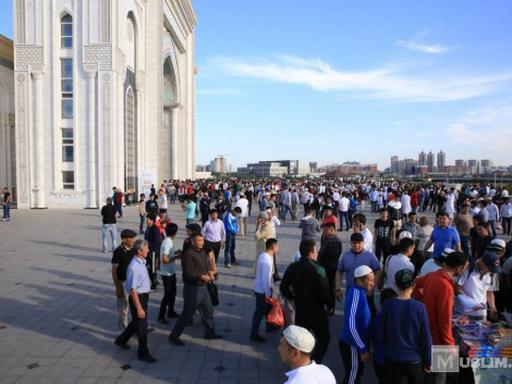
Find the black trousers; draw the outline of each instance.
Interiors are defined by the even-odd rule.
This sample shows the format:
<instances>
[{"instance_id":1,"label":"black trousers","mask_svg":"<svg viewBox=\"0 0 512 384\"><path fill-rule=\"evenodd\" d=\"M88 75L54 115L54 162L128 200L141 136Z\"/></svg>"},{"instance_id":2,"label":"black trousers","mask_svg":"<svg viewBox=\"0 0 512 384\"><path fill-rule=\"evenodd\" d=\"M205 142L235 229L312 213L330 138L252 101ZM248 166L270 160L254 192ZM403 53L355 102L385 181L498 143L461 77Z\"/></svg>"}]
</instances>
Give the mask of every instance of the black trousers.
<instances>
[{"instance_id":1,"label":"black trousers","mask_svg":"<svg viewBox=\"0 0 512 384\"><path fill-rule=\"evenodd\" d=\"M425 376L424 367L422 362L413 363L409 362L397 362L386 359L385 366L385 384L424 384L425 380Z\"/></svg>"},{"instance_id":2,"label":"black trousers","mask_svg":"<svg viewBox=\"0 0 512 384\"><path fill-rule=\"evenodd\" d=\"M326 313L324 309L315 308L307 309L296 308L295 320L295 324L305 328L312 332L316 339L316 344L311 357L316 363L320 364L325 356L330 342L330 331L327 313Z\"/></svg>"},{"instance_id":3,"label":"black trousers","mask_svg":"<svg viewBox=\"0 0 512 384\"><path fill-rule=\"evenodd\" d=\"M377 239L377 240L375 244L375 255L379 261L380 262L384 263L384 262L389 254L390 242L386 239L382 239L384 240Z\"/></svg>"},{"instance_id":4,"label":"black trousers","mask_svg":"<svg viewBox=\"0 0 512 384\"><path fill-rule=\"evenodd\" d=\"M159 318L165 318L166 309L169 317L175 312L174 308L176 296L177 289L176 284L176 276L177 275L173 274L169 276L162 275L162 279L164 287L164 295L161 302L160 307L159 314Z\"/></svg>"},{"instance_id":5,"label":"black trousers","mask_svg":"<svg viewBox=\"0 0 512 384\"><path fill-rule=\"evenodd\" d=\"M205 249L208 249L213 251L214 253L215 260L217 263L221 248L221 242L215 242L205 241Z\"/></svg>"},{"instance_id":6,"label":"black trousers","mask_svg":"<svg viewBox=\"0 0 512 384\"><path fill-rule=\"evenodd\" d=\"M140 319L137 314L137 310L130 294L129 299L129 305L132 319L123 333L118 337L118 341L122 344L126 344L132 336L136 333L138 337L138 355L141 356L147 355L149 352L147 344L147 321L148 315L147 311L149 295L146 293L142 294L138 294L138 298L141 305L146 314L144 318Z\"/></svg>"},{"instance_id":7,"label":"black trousers","mask_svg":"<svg viewBox=\"0 0 512 384\"><path fill-rule=\"evenodd\" d=\"M154 289L156 288L157 280L156 272L157 270L157 263L159 259L159 252L149 252L147 258L147 262L146 264L151 282L151 288Z\"/></svg>"},{"instance_id":8,"label":"black trousers","mask_svg":"<svg viewBox=\"0 0 512 384\"><path fill-rule=\"evenodd\" d=\"M356 347L347 344L340 340L339 343L339 347L344 367L344 377L342 383L345 384L359 384L364 370L364 363L360 361L360 354Z\"/></svg>"},{"instance_id":9,"label":"black trousers","mask_svg":"<svg viewBox=\"0 0 512 384\"><path fill-rule=\"evenodd\" d=\"M213 335L215 332L214 328L213 315L214 314L209 293L205 285L195 285L185 284L183 288L184 306L180 316L177 321L169 337L174 338L179 338L185 328L192 320L194 313L199 310L203 324L205 328L205 336Z\"/></svg>"}]
</instances>

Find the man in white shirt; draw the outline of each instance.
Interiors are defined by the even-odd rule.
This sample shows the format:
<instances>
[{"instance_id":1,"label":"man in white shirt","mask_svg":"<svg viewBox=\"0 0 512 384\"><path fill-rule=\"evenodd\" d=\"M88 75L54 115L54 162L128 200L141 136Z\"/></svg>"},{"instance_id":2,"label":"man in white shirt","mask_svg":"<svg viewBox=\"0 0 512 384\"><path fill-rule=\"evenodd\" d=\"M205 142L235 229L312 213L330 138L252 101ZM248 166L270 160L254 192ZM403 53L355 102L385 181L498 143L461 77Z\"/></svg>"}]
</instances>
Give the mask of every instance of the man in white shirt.
<instances>
[{"instance_id":1,"label":"man in white shirt","mask_svg":"<svg viewBox=\"0 0 512 384\"><path fill-rule=\"evenodd\" d=\"M256 307L253 315L250 340L256 342L265 342L266 340L258 334L261 321L266 315L269 309L269 305L266 301L267 298L272 297L273 285L273 259L279 248L278 242L275 238L271 238L266 241L266 250L259 255L256 266L256 273L254 283L254 289L256 301Z\"/></svg>"},{"instance_id":2,"label":"man in white shirt","mask_svg":"<svg viewBox=\"0 0 512 384\"><path fill-rule=\"evenodd\" d=\"M449 254L454 252L456 251L450 248L445 248L442 252L441 256L436 259L432 257L425 261L420 271L420 277L424 276L431 272L437 271L439 269L443 267L444 261Z\"/></svg>"},{"instance_id":3,"label":"man in white shirt","mask_svg":"<svg viewBox=\"0 0 512 384\"><path fill-rule=\"evenodd\" d=\"M339 206L339 215L340 219L339 224L340 228L339 229L341 232L343 229L343 222L345 222L346 226L346 231L348 231L350 227L349 221L348 212L350 205L350 200L347 198L346 193L343 193L343 197L340 199Z\"/></svg>"},{"instance_id":4,"label":"man in white shirt","mask_svg":"<svg viewBox=\"0 0 512 384\"><path fill-rule=\"evenodd\" d=\"M214 252L215 260L217 262L220 251L225 246L226 234L225 227L223 221L218 219L218 210L214 208L210 210L210 218L204 225L202 231L205 241L205 249Z\"/></svg>"},{"instance_id":5,"label":"man in white shirt","mask_svg":"<svg viewBox=\"0 0 512 384\"><path fill-rule=\"evenodd\" d=\"M241 207L240 208L242 212L239 216L239 233L243 239L247 234L247 226L248 210L249 202L245 195L246 194L240 194L238 200L234 203L233 208L237 207Z\"/></svg>"},{"instance_id":6,"label":"man in white shirt","mask_svg":"<svg viewBox=\"0 0 512 384\"><path fill-rule=\"evenodd\" d=\"M411 202L411 198L407 191L404 191L403 195L401 196L401 200L402 210L403 220L406 220L408 215L412 210Z\"/></svg>"},{"instance_id":7,"label":"man in white shirt","mask_svg":"<svg viewBox=\"0 0 512 384\"><path fill-rule=\"evenodd\" d=\"M500 214L502 218L502 224L503 234L509 236L510 236L512 232L511 228L512 220L512 205L509 198L507 197L505 201L502 205L500 209Z\"/></svg>"},{"instance_id":8,"label":"man in white shirt","mask_svg":"<svg viewBox=\"0 0 512 384\"><path fill-rule=\"evenodd\" d=\"M281 360L293 370L286 372L287 380L284 384L336 384L336 380L329 368L324 365L315 363L311 358L311 354L315 346L315 337L306 329L295 325L291 325L284 330L278 347Z\"/></svg>"},{"instance_id":9,"label":"man in white shirt","mask_svg":"<svg viewBox=\"0 0 512 384\"><path fill-rule=\"evenodd\" d=\"M358 232L362 234L364 239L364 250L366 251L373 252L373 235L371 231L366 227L366 218L364 214L359 213L354 215L353 219L354 223L354 233Z\"/></svg>"},{"instance_id":10,"label":"man in white shirt","mask_svg":"<svg viewBox=\"0 0 512 384\"><path fill-rule=\"evenodd\" d=\"M499 256L495 252L486 251L480 259L476 261L475 266L464 272L460 277L455 288L456 296L454 308L454 312L460 314L467 314L473 320L485 320L487 317L487 305L489 305L492 319L497 312L494 300L494 293L491 286L492 282L491 273L497 274L501 272ZM469 309L467 306L468 303L472 305Z\"/></svg>"},{"instance_id":11,"label":"man in white shirt","mask_svg":"<svg viewBox=\"0 0 512 384\"><path fill-rule=\"evenodd\" d=\"M414 240L408 237L406 237L401 239L399 245L400 253L389 257L387 262L385 266L385 275L384 288L392 288L398 295L399 290L396 284L395 279L395 274L399 271L405 269L411 270L414 274L415 268L413 264L410 259L414 252L415 248L415 244Z\"/></svg>"}]
</instances>

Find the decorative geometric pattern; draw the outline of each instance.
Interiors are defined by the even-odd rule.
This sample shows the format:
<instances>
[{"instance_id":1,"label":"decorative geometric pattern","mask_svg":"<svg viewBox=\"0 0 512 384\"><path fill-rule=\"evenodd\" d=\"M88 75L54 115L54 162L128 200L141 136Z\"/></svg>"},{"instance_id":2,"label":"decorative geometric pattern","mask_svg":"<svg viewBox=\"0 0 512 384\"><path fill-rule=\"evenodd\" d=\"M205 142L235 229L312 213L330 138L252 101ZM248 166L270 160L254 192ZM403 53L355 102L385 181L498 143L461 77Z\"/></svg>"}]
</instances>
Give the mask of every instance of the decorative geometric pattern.
<instances>
[{"instance_id":1,"label":"decorative geometric pattern","mask_svg":"<svg viewBox=\"0 0 512 384\"><path fill-rule=\"evenodd\" d=\"M32 45L15 45L15 71L27 71L30 64L32 72L42 72L44 68L44 54L42 46Z\"/></svg>"},{"instance_id":2,"label":"decorative geometric pattern","mask_svg":"<svg viewBox=\"0 0 512 384\"><path fill-rule=\"evenodd\" d=\"M84 48L84 55L83 59L84 63L99 63L99 70L112 70L112 50L110 45L85 45Z\"/></svg>"}]
</instances>

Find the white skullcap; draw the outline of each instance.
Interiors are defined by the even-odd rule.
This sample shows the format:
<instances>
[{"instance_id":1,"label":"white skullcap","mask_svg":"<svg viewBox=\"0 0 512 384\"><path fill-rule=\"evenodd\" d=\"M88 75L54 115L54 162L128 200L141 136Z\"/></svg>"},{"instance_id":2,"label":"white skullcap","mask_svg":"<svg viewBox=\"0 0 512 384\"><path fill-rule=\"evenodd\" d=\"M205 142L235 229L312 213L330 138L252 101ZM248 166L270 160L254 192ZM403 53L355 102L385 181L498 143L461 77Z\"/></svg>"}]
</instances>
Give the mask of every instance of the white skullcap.
<instances>
[{"instance_id":1,"label":"white skullcap","mask_svg":"<svg viewBox=\"0 0 512 384\"><path fill-rule=\"evenodd\" d=\"M373 272L373 270L369 267L366 265L362 265L358 267L357 267L354 272L354 277L357 278L363 277Z\"/></svg>"},{"instance_id":2,"label":"white skullcap","mask_svg":"<svg viewBox=\"0 0 512 384\"><path fill-rule=\"evenodd\" d=\"M455 252L456 251L452 249L447 247L448 248L444 248L442 252L441 256L445 258L450 254Z\"/></svg>"},{"instance_id":3,"label":"white skullcap","mask_svg":"<svg viewBox=\"0 0 512 384\"><path fill-rule=\"evenodd\" d=\"M506 248L506 244L504 240L500 239L493 239L490 244L494 246L500 247L500 248L504 249Z\"/></svg>"},{"instance_id":4,"label":"white skullcap","mask_svg":"<svg viewBox=\"0 0 512 384\"><path fill-rule=\"evenodd\" d=\"M283 336L290 345L294 348L305 353L311 353L315 346L315 339L313 335L305 328L294 325L290 325L283 331Z\"/></svg>"},{"instance_id":5,"label":"white skullcap","mask_svg":"<svg viewBox=\"0 0 512 384\"><path fill-rule=\"evenodd\" d=\"M400 232L399 236L399 240L402 240L404 238L408 238L412 239L413 237L411 233L412 232L407 231L404 231Z\"/></svg>"}]
</instances>

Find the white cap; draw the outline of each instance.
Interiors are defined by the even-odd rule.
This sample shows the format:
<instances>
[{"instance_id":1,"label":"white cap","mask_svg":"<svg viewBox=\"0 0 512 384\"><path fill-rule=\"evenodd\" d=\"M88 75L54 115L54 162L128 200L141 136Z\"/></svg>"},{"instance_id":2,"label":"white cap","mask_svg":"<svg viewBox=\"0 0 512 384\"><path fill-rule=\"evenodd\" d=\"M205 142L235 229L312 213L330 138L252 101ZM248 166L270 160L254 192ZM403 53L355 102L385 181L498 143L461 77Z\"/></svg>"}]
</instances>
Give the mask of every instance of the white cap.
<instances>
[{"instance_id":1,"label":"white cap","mask_svg":"<svg viewBox=\"0 0 512 384\"><path fill-rule=\"evenodd\" d=\"M315 339L313 335L305 328L294 325L289 325L283 332L283 336L290 345L294 348L305 353L311 353L315 346Z\"/></svg>"},{"instance_id":2,"label":"white cap","mask_svg":"<svg viewBox=\"0 0 512 384\"><path fill-rule=\"evenodd\" d=\"M369 267L366 265L362 265L358 267L357 267L354 272L354 278L358 278L363 277L373 272L373 270Z\"/></svg>"},{"instance_id":3,"label":"white cap","mask_svg":"<svg viewBox=\"0 0 512 384\"><path fill-rule=\"evenodd\" d=\"M442 252L441 256L445 258L450 254L455 252L456 251L452 249L447 247L448 248L444 248Z\"/></svg>"},{"instance_id":4,"label":"white cap","mask_svg":"<svg viewBox=\"0 0 512 384\"><path fill-rule=\"evenodd\" d=\"M490 244L494 246L500 247L500 248L504 249L506 248L506 244L504 240L500 239L493 239Z\"/></svg>"},{"instance_id":5,"label":"white cap","mask_svg":"<svg viewBox=\"0 0 512 384\"><path fill-rule=\"evenodd\" d=\"M412 239L413 237L411 233L412 232L407 231L404 231L400 232L399 236L399 240L402 240L404 238L408 238Z\"/></svg>"}]
</instances>

